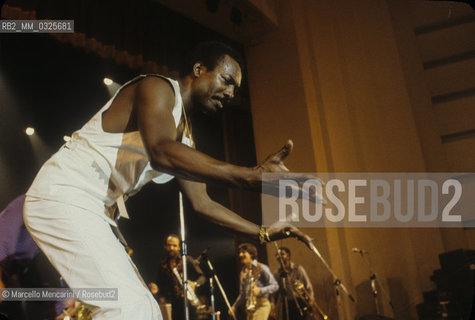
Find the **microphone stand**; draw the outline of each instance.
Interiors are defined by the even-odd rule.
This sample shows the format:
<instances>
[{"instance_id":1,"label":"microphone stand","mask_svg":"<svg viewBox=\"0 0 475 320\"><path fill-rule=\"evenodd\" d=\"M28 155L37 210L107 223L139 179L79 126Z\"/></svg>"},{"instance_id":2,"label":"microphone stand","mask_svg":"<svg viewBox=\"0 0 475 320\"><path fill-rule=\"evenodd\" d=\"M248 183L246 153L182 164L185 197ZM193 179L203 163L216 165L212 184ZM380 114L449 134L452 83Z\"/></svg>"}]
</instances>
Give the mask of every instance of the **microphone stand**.
<instances>
[{"instance_id":1,"label":"microphone stand","mask_svg":"<svg viewBox=\"0 0 475 320\"><path fill-rule=\"evenodd\" d=\"M341 289L349 298L352 302L356 302L354 298L349 292L345 286L332 269L326 261L312 242L310 242L310 245L311 249L318 257L322 262L328 271L329 271L333 278L334 283L333 284L335 288L337 297L337 301L339 297L339 292L338 288L342 288Z\"/></svg>"},{"instance_id":2,"label":"microphone stand","mask_svg":"<svg viewBox=\"0 0 475 320\"><path fill-rule=\"evenodd\" d=\"M392 302L389 297L389 296L382 285L381 284L378 279L375 272L374 272L369 260L366 256L365 253L369 253L361 249L353 252L359 253L362 257L366 264L370 272L371 289L373 294L374 301L376 309L376 314L379 315L381 313L378 302L378 297L379 293L377 287L379 287L387 300L393 311L394 311L394 308ZM357 248L353 249L354 250Z\"/></svg>"},{"instance_id":3,"label":"microphone stand","mask_svg":"<svg viewBox=\"0 0 475 320\"><path fill-rule=\"evenodd\" d=\"M280 275L282 279L282 282L284 294L284 301L286 320L290 320L289 313L289 307L287 293L287 285L288 273L286 268L278 246L276 242L274 240L273 244L274 243L276 250L278 259L277 259L283 271ZM292 292L292 296L301 316L304 316L303 311Z\"/></svg>"},{"instance_id":4,"label":"microphone stand","mask_svg":"<svg viewBox=\"0 0 475 320\"><path fill-rule=\"evenodd\" d=\"M204 260L205 259L210 271L210 275L209 280L210 280L211 298L212 305L213 319L214 320L216 319L216 315L214 303L214 291L213 278L214 280L218 286L228 308L231 312L231 314L234 320L236 320L236 316L233 310L225 292L214 269L212 264L206 252L203 256Z\"/></svg>"},{"instance_id":5,"label":"microphone stand","mask_svg":"<svg viewBox=\"0 0 475 320\"><path fill-rule=\"evenodd\" d=\"M212 311L212 320L216 320L216 316L215 299L214 286L213 279L214 281L213 277L210 277L209 279L211 303Z\"/></svg>"},{"instance_id":6,"label":"microphone stand","mask_svg":"<svg viewBox=\"0 0 475 320\"><path fill-rule=\"evenodd\" d=\"M179 213L180 219L181 241L182 252L183 272L183 281L184 299L185 319L190 320L188 300L187 298L188 292L188 284L187 261L187 249L185 235L185 223L184 216L183 201L183 197L181 192L179 192Z\"/></svg>"}]
</instances>

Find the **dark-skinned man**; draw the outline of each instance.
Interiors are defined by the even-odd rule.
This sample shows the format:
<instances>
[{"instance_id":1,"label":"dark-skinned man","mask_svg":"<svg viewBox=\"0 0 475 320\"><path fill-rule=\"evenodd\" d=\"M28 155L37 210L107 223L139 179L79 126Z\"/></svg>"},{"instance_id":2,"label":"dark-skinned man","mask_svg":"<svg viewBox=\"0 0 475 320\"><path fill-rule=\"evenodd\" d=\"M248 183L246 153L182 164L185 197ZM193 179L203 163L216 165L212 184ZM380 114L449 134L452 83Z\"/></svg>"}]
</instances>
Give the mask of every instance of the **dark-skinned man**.
<instances>
[{"instance_id":1,"label":"dark-skinned man","mask_svg":"<svg viewBox=\"0 0 475 320\"><path fill-rule=\"evenodd\" d=\"M255 167L241 167L214 159L194 149L186 113L196 108L204 112L213 112L224 107L234 96L235 90L242 84L241 58L234 50L220 43L208 42L200 45L191 53L185 73L177 80L154 75L142 75L128 82L79 130L73 133L72 138L42 166L27 194L24 210L25 223L33 238L71 288L118 288L118 299L114 301L93 301L99 308L96 319L161 319L158 305L141 278L136 268L109 226L116 226L118 217L126 215L124 200L138 191L148 182L164 183L176 177L182 191L198 214L234 232L260 239L264 242L294 235L309 245L310 239L296 228L286 224L277 226L263 227L250 222L210 199L206 191L206 183L214 183L232 187L260 191L263 173L288 171L283 162L293 148L290 141L280 150Z\"/></svg>"}]
</instances>

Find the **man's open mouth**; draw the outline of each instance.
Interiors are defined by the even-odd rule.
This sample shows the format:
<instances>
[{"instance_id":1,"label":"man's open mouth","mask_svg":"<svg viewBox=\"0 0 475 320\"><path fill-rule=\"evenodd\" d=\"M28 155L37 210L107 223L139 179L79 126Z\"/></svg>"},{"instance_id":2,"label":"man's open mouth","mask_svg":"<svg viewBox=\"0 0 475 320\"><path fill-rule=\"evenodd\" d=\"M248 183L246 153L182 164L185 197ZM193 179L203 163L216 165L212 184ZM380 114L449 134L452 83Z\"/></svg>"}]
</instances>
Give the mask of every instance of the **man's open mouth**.
<instances>
[{"instance_id":1,"label":"man's open mouth","mask_svg":"<svg viewBox=\"0 0 475 320\"><path fill-rule=\"evenodd\" d=\"M212 99L215 105L217 105L217 107L221 109L223 108L225 103L224 99L217 97L213 97Z\"/></svg>"}]
</instances>

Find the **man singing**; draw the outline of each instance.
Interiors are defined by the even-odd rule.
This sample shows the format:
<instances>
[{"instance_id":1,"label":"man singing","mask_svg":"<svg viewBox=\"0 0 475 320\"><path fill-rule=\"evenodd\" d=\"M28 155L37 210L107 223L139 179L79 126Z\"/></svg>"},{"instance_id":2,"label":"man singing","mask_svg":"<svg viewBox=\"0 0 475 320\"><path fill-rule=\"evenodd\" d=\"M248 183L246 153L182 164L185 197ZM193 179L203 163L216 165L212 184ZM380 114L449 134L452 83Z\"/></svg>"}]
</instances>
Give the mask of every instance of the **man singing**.
<instances>
[{"instance_id":1,"label":"man singing","mask_svg":"<svg viewBox=\"0 0 475 320\"><path fill-rule=\"evenodd\" d=\"M240 308L245 309L247 320L267 320L270 314L271 308L269 297L278 290L279 286L271 272L268 266L257 261L257 250L255 246L249 243L245 243L238 246L239 254L239 258L242 265L242 269L240 275L240 288L239 295L232 308L235 313Z\"/></svg>"},{"instance_id":2,"label":"man singing","mask_svg":"<svg viewBox=\"0 0 475 320\"><path fill-rule=\"evenodd\" d=\"M118 299L114 301L93 301L100 308L95 317L102 319L161 319L159 306L142 280L135 266L112 231L110 225L116 226L119 216L126 216L124 200L137 192L148 182L164 183L176 176L182 191L198 214L234 232L246 235L266 242L290 236L297 237L309 245L310 239L296 228L289 225L266 227L255 225L210 199L206 191L206 182L245 189L261 191L262 173L288 171L283 162L293 148L290 140L283 148L255 167L241 167L214 159L194 149L187 114L193 109L208 113L221 109L234 97L235 91L242 83L242 59L233 49L220 43L208 42L200 45L192 51L180 78L176 80L157 75L141 75L123 85L110 100L43 165L27 193L24 209L25 224L38 245L71 288L118 288Z\"/></svg>"}]
</instances>

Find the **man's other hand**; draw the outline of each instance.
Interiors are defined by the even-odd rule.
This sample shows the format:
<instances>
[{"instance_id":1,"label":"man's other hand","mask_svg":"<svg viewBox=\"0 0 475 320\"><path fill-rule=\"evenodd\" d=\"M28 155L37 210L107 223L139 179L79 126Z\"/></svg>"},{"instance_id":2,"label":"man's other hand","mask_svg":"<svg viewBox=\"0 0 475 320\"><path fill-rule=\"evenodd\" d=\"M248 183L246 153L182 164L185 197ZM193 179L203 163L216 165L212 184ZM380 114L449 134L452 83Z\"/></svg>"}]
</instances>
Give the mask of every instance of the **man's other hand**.
<instances>
[{"instance_id":1,"label":"man's other hand","mask_svg":"<svg viewBox=\"0 0 475 320\"><path fill-rule=\"evenodd\" d=\"M293 237L301 241L307 245L311 249L313 249L313 245L312 238L304 233L296 227L291 224L286 222L282 222L278 221L270 226L268 229L269 236L271 241L274 241L286 238Z\"/></svg>"}]
</instances>

